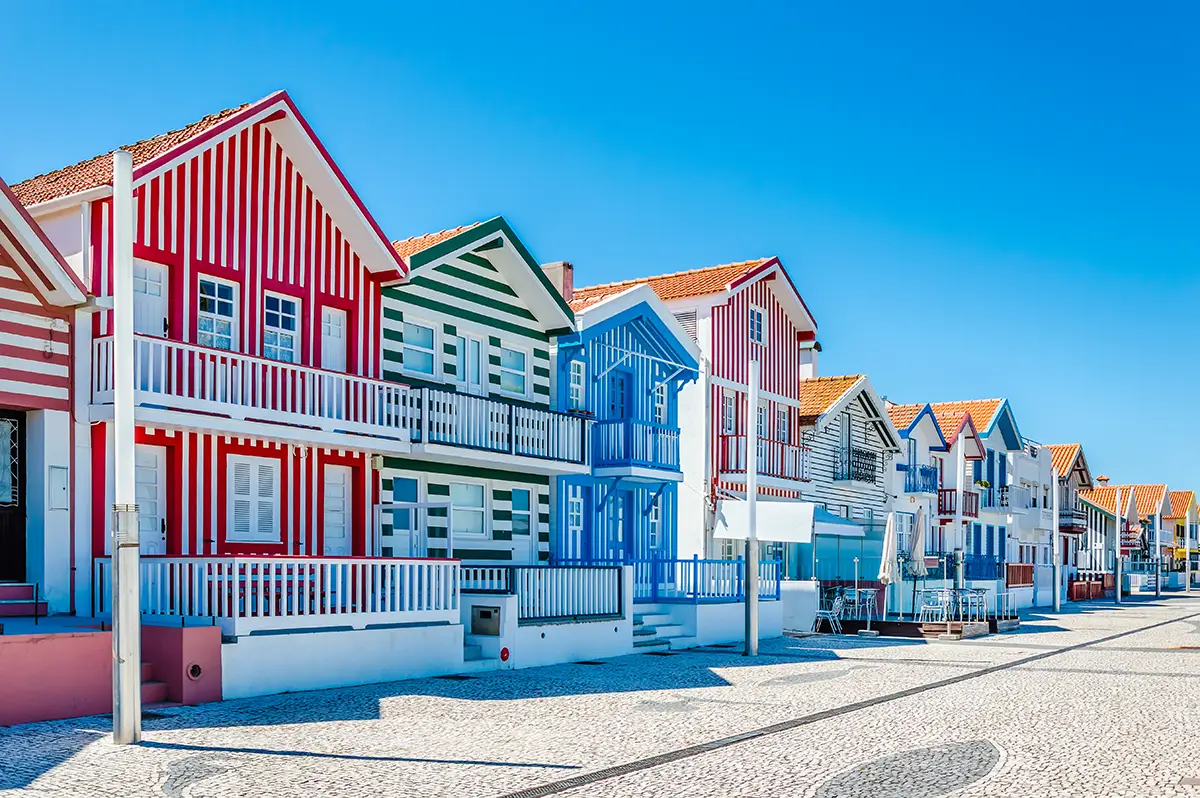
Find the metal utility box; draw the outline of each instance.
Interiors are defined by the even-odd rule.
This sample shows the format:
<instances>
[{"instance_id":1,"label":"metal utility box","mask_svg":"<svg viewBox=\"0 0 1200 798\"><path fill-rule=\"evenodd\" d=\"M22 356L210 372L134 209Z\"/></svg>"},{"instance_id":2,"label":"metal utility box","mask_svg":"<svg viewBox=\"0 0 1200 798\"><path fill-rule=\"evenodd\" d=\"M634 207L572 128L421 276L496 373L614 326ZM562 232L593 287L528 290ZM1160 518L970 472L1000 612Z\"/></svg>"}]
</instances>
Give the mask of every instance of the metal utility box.
<instances>
[{"instance_id":1,"label":"metal utility box","mask_svg":"<svg viewBox=\"0 0 1200 798\"><path fill-rule=\"evenodd\" d=\"M500 636L500 607L476 605L472 607L471 634L491 636Z\"/></svg>"}]
</instances>

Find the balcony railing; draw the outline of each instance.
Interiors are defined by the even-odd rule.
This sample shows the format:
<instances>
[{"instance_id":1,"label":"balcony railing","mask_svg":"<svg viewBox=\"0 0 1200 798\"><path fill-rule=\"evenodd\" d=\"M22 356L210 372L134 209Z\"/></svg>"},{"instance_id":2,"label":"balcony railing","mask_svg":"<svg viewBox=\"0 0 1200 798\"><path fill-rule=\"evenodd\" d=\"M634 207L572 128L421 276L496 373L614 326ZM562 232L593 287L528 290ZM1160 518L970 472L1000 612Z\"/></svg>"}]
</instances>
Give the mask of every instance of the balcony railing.
<instances>
[{"instance_id":1,"label":"balcony railing","mask_svg":"<svg viewBox=\"0 0 1200 798\"><path fill-rule=\"evenodd\" d=\"M265 421L407 440L414 421L411 389L406 385L308 367L138 334L134 339L135 403L233 418ZM93 403L112 403L114 347L111 335L93 341L92 386Z\"/></svg>"},{"instance_id":2,"label":"balcony railing","mask_svg":"<svg viewBox=\"0 0 1200 798\"><path fill-rule=\"evenodd\" d=\"M878 454L871 450L859 447L837 448L833 477L835 481L851 481L870 483L876 482L878 466Z\"/></svg>"},{"instance_id":3,"label":"balcony railing","mask_svg":"<svg viewBox=\"0 0 1200 798\"><path fill-rule=\"evenodd\" d=\"M582 464L587 463L586 431L590 421L582 417L505 401L432 388L414 389L420 422L413 427L413 440L514 455Z\"/></svg>"},{"instance_id":4,"label":"balcony railing","mask_svg":"<svg viewBox=\"0 0 1200 798\"><path fill-rule=\"evenodd\" d=\"M909 465L905 477L905 493L925 493L932 494L938 491L938 469L931 465Z\"/></svg>"},{"instance_id":5,"label":"balcony railing","mask_svg":"<svg viewBox=\"0 0 1200 798\"><path fill-rule=\"evenodd\" d=\"M407 442L425 442L586 465L588 419L504 400L480 397L434 388L413 388L408 385L314 368L148 336L134 337L135 403L213 416L372 436ZM113 340L111 336L96 339L93 347L92 400L100 405L113 402Z\"/></svg>"},{"instance_id":6,"label":"balcony railing","mask_svg":"<svg viewBox=\"0 0 1200 798\"><path fill-rule=\"evenodd\" d=\"M1006 584L1010 587L1016 587L1033 586L1034 582L1034 564L1030 563L1006 563Z\"/></svg>"},{"instance_id":7,"label":"balcony railing","mask_svg":"<svg viewBox=\"0 0 1200 798\"><path fill-rule=\"evenodd\" d=\"M697 559L662 559L658 558L633 560L635 601L655 603L729 603L745 601L745 560ZM759 599L779 600L782 564L778 559L759 562Z\"/></svg>"},{"instance_id":8,"label":"balcony railing","mask_svg":"<svg viewBox=\"0 0 1200 798\"><path fill-rule=\"evenodd\" d=\"M202 620L221 626L225 635L239 636L262 631L282 631L335 627L363 628L377 624L459 622L459 563L455 560L374 558L239 557L140 557L140 604L142 616ZM111 557L94 560L93 605L95 613L111 613Z\"/></svg>"},{"instance_id":9,"label":"balcony railing","mask_svg":"<svg viewBox=\"0 0 1200 798\"><path fill-rule=\"evenodd\" d=\"M1015 485L1000 487L1000 508L1015 513L1025 513L1031 508L1033 499L1032 490L1027 486Z\"/></svg>"},{"instance_id":10,"label":"balcony railing","mask_svg":"<svg viewBox=\"0 0 1200 798\"><path fill-rule=\"evenodd\" d=\"M975 554L965 554L963 560L965 578L975 580L994 580L1002 578L1002 563L999 557Z\"/></svg>"},{"instance_id":11,"label":"balcony railing","mask_svg":"<svg viewBox=\"0 0 1200 798\"><path fill-rule=\"evenodd\" d=\"M940 516L955 516L957 509L957 490L952 488L948 489L938 489L938 512ZM963 508L962 513L963 517L977 518L979 514L979 494L974 491L963 491Z\"/></svg>"},{"instance_id":12,"label":"balcony railing","mask_svg":"<svg viewBox=\"0 0 1200 798\"><path fill-rule=\"evenodd\" d=\"M1086 531L1087 527L1086 513L1082 508L1070 507L1061 507L1059 513L1059 527L1061 532L1076 532L1081 533Z\"/></svg>"},{"instance_id":13,"label":"balcony railing","mask_svg":"<svg viewBox=\"0 0 1200 798\"><path fill-rule=\"evenodd\" d=\"M805 481L809 479L809 451L807 447L775 440L758 438L756 472L760 476L786 480ZM719 437L719 470L724 478L734 477L744 481L746 471L746 436L739 434L724 434Z\"/></svg>"},{"instance_id":14,"label":"balcony railing","mask_svg":"<svg viewBox=\"0 0 1200 798\"><path fill-rule=\"evenodd\" d=\"M679 451L679 428L648 422L622 419L596 422L593 428L593 466L598 467L634 466L654 469L676 471L680 470Z\"/></svg>"}]
</instances>

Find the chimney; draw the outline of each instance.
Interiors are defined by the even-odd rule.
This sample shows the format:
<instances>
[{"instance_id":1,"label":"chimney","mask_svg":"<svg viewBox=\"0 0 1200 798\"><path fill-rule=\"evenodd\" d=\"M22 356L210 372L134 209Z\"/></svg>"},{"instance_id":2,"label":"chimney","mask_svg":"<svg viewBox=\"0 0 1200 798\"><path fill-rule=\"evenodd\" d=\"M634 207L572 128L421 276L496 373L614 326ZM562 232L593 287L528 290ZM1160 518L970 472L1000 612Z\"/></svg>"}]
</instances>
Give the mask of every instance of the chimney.
<instances>
[{"instance_id":1,"label":"chimney","mask_svg":"<svg viewBox=\"0 0 1200 798\"><path fill-rule=\"evenodd\" d=\"M541 268L548 279L564 299L569 302L573 299L573 265L565 260L542 265Z\"/></svg>"},{"instance_id":2,"label":"chimney","mask_svg":"<svg viewBox=\"0 0 1200 798\"><path fill-rule=\"evenodd\" d=\"M800 358L800 379L807 379L815 378L819 376L818 363L818 355L821 350L820 344L814 341L807 345L803 342L801 343Z\"/></svg>"},{"instance_id":3,"label":"chimney","mask_svg":"<svg viewBox=\"0 0 1200 798\"><path fill-rule=\"evenodd\" d=\"M1103 487L1108 485L1109 479L1108 475L1101 475L1096 478L1097 485Z\"/></svg>"}]
</instances>

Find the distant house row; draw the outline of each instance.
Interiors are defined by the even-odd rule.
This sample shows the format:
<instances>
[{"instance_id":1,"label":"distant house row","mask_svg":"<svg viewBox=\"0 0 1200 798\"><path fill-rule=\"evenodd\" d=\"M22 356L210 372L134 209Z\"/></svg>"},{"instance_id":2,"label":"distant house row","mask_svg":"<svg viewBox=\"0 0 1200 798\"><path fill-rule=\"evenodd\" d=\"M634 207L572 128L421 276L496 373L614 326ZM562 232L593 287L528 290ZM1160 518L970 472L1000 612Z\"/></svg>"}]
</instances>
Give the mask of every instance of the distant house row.
<instances>
[{"instance_id":1,"label":"distant house row","mask_svg":"<svg viewBox=\"0 0 1200 798\"><path fill-rule=\"evenodd\" d=\"M165 700L242 696L433 674L512 667L741 639L745 597L746 484L751 459L756 460L761 633L780 635L792 586L878 585L887 519L894 519L900 559L925 562L923 581L978 585L1020 607L1049 604L1051 558L1062 558L1067 595L1112 587L1117 556L1140 589L1156 577L1151 564L1161 550L1173 572L1196 550L1196 498L1159 485L1118 487L1093 479L1081 446L1043 446L1023 437L1006 399L896 405L881 398L865 375L821 376L817 321L778 257L579 288L570 262L541 263L502 217L398 241L388 238L289 97L282 92L130 146L134 164L134 341L130 351L113 340L113 158L103 154L0 191L0 442L0 616L51 616L46 628L100 635L111 605L114 361L133 358L137 446L132 464L138 504L144 638L154 642ZM1058 494L1062 551L1051 552L1054 494ZM749 407L749 362L760 364L757 406ZM905 590L886 591L887 610L905 610Z\"/></svg>"}]
</instances>

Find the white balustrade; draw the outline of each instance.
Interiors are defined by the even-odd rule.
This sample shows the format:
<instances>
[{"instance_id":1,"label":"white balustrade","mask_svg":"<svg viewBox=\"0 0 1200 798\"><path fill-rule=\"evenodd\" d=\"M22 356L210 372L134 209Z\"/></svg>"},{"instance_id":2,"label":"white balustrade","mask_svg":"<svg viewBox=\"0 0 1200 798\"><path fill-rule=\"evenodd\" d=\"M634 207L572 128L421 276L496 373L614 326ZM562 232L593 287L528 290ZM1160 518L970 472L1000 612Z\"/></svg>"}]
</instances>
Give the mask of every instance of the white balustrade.
<instances>
[{"instance_id":1,"label":"white balustrade","mask_svg":"<svg viewBox=\"0 0 1200 798\"><path fill-rule=\"evenodd\" d=\"M143 556L140 560L140 606L143 617L167 617L218 624L226 635L244 635L252 632L345 627L361 629L370 624L429 622L459 623L459 561L452 560L370 558L238 557L175 557ZM111 612L111 558L95 559L93 589L95 611L102 614Z\"/></svg>"},{"instance_id":2,"label":"white balustrade","mask_svg":"<svg viewBox=\"0 0 1200 798\"><path fill-rule=\"evenodd\" d=\"M525 623L556 620L584 620L622 616L624 611L623 582L622 566L517 566L511 568L511 590L517 597L518 623Z\"/></svg>"},{"instance_id":3,"label":"white balustrade","mask_svg":"<svg viewBox=\"0 0 1200 798\"><path fill-rule=\"evenodd\" d=\"M483 593L510 593L510 574L511 568L507 566L485 566L463 565L460 572L460 584L462 592Z\"/></svg>"},{"instance_id":4,"label":"white balustrade","mask_svg":"<svg viewBox=\"0 0 1200 798\"><path fill-rule=\"evenodd\" d=\"M584 435L588 421L576 416L499 400L442 390L426 388L421 390L421 407L428 408L420 434L423 441L545 459L585 463Z\"/></svg>"},{"instance_id":5,"label":"white balustrade","mask_svg":"<svg viewBox=\"0 0 1200 798\"><path fill-rule=\"evenodd\" d=\"M757 442L757 472L759 476L789 480L806 481L810 479L809 472L810 452L807 447L786 442L760 438ZM746 452L746 436L742 434L726 434L720 436L720 471L727 475L744 475L747 467Z\"/></svg>"},{"instance_id":6,"label":"white balustrade","mask_svg":"<svg viewBox=\"0 0 1200 798\"><path fill-rule=\"evenodd\" d=\"M291 423L329 430L388 436L406 440L416 417L411 388L402 384L314 368L138 334L134 342L135 399L137 403L244 419ZM93 341L92 397L95 403L113 402L113 338L104 336Z\"/></svg>"}]
</instances>

